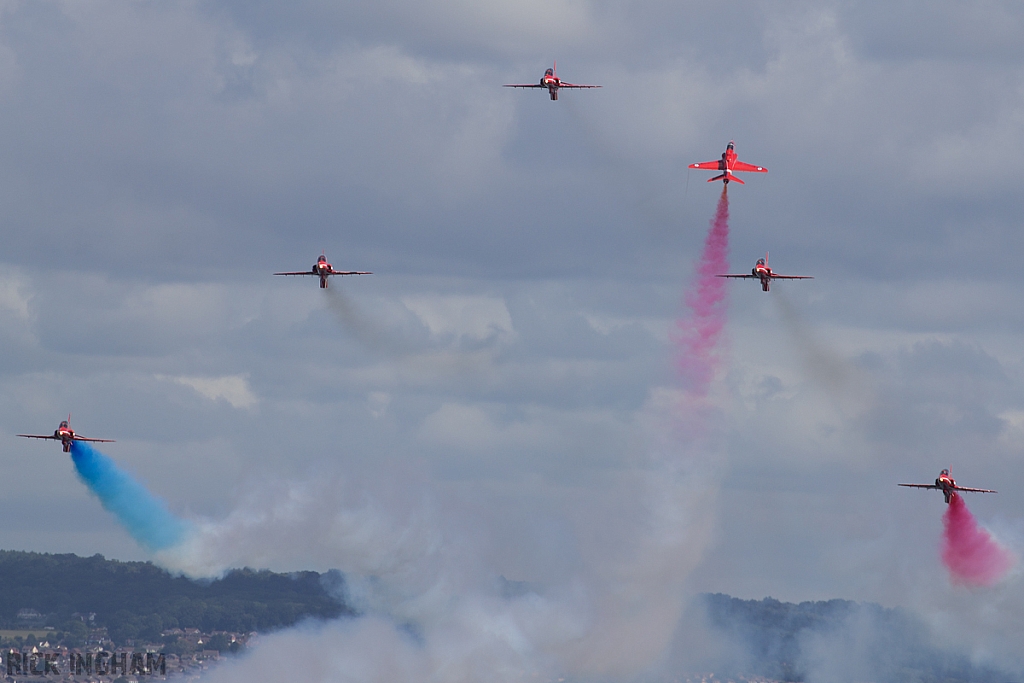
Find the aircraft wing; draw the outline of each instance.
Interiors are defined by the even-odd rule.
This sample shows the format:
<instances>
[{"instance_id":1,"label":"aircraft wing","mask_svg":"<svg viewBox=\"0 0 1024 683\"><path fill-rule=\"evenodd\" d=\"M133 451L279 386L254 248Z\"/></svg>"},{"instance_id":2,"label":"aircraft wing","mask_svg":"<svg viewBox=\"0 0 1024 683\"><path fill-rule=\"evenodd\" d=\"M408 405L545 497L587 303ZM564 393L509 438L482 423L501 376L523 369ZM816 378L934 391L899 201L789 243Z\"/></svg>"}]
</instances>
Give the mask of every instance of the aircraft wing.
<instances>
[{"instance_id":1,"label":"aircraft wing","mask_svg":"<svg viewBox=\"0 0 1024 683\"><path fill-rule=\"evenodd\" d=\"M687 168L694 169L717 170L722 170L721 160L716 160L714 161L703 162L691 164Z\"/></svg>"},{"instance_id":2,"label":"aircraft wing","mask_svg":"<svg viewBox=\"0 0 1024 683\"><path fill-rule=\"evenodd\" d=\"M747 274L722 274L716 275L716 277L731 278L737 278L754 279L758 277L754 275L749 273Z\"/></svg>"},{"instance_id":3,"label":"aircraft wing","mask_svg":"<svg viewBox=\"0 0 1024 683\"><path fill-rule=\"evenodd\" d=\"M955 486L953 490L971 492L996 493L998 491L983 489Z\"/></svg>"},{"instance_id":4,"label":"aircraft wing","mask_svg":"<svg viewBox=\"0 0 1024 683\"><path fill-rule=\"evenodd\" d=\"M813 276L800 276L784 275L772 274L770 277L773 279L814 279Z\"/></svg>"},{"instance_id":5,"label":"aircraft wing","mask_svg":"<svg viewBox=\"0 0 1024 683\"><path fill-rule=\"evenodd\" d=\"M768 169L760 166L756 166L742 161L735 161L731 170L735 171L758 172L767 173Z\"/></svg>"},{"instance_id":6,"label":"aircraft wing","mask_svg":"<svg viewBox=\"0 0 1024 683\"><path fill-rule=\"evenodd\" d=\"M330 275L354 275L373 274L372 272L362 271L336 271L332 269Z\"/></svg>"},{"instance_id":7,"label":"aircraft wing","mask_svg":"<svg viewBox=\"0 0 1024 683\"><path fill-rule=\"evenodd\" d=\"M103 439L91 438L81 437L76 435L73 440L77 441L92 442L115 442L115 440Z\"/></svg>"},{"instance_id":8,"label":"aircraft wing","mask_svg":"<svg viewBox=\"0 0 1024 683\"><path fill-rule=\"evenodd\" d=\"M314 275L315 273L308 271L290 272L278 272L272 274L274 275L298 276L305 275Z\"/></svg>"},{"instance_id":9,"label":"aircraft wing","mask_svg":"<svg viewBox=\"0 0 1024 683\"><path fill-rule=\"evenodd\" d=\"M938 489L942 488L933 484L898 484L898 486L909 487L921 488L928 489Z\"/></svg>"},{"instance_id":10,"label":"aircraft wing","mask_svg":"<svg viewBox=\"0 0 1024 683\"><path fill-rule=\"evenodd\" d=\"M19 434L15 436L27 438L45 439L54 440L60 440L59 437L52 435L37 435L23 434Z\"/></svg>"},{"instance_id":11,"label":"aircraft wing","mask_svg":"<svg viewBox=\"0 0 1024 683\"><path fill-rule=\"evenodd\" d=\"M547 86L542 85L538 83L532 84L506 84L502 87L525 88L546 88Z\"/></svg>"},{"instance_id":12,"label":"aircraft wing","mask_svg":"<svg viewBox=\"0 0 1024 683\"><path fill-rule=\"evenodd\" d=\"M578 89L597 88L603 87L599 85L586 85L566 83L563 82L559 84L559 88L574 88Z\"/></svg>"}]
</instances>

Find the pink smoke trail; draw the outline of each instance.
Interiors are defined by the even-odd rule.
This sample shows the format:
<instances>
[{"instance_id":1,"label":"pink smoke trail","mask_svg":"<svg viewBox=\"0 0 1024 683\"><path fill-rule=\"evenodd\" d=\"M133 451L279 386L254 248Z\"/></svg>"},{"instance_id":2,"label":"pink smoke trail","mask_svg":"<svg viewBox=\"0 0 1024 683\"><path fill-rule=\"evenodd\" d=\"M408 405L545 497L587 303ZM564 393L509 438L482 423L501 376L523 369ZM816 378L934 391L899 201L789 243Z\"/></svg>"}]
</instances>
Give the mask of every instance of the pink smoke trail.
<instances>
[{"instance_id":1,"label":"pink smoke trail","mask_svg":"<svg viewBox=\"0 0 1024 683\"><path fill-rule=\"evenodd\" d=\"M726 284L724 279L715 276L726 271L729 231L729 206L726 185L720 197L715 215L712 219L698 267L696 281L686 293L684 299L691 314L677 321L677 369L682 379L687 396L692 400L705 399L718 369L719 358L716 352L719 339L725 323L726 305Z\"/></svg>"},{"instance_id":2,"label":"pink smoke trail","mask_svg":"<svg viewBox=\"0 0 1024 683\"><path fill-rule=\"evenodd\" d=\"M943 517L944 531L943 535L942 560L956 582L977 586L991 586L1001 579L1014 563L1014 559L1011 553L996 542L986 530L979 526L960 496L954 493Z\"/></svg>"}]
</instances>

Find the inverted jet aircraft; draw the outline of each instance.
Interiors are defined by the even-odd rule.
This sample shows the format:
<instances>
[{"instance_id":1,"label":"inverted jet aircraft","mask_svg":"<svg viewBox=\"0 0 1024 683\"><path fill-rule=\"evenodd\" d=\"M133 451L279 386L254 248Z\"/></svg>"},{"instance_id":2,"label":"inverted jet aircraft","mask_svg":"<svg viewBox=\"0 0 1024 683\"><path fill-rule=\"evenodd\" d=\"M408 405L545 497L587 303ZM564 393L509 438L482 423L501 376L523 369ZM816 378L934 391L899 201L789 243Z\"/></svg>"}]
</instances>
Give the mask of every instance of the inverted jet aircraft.
<instances>
[{"instance_id":1,"label":"inverted jet aircraft","mask_svg":"<svg viewBox=\"0 0 1024 683\"><path fill-rule=\"evenodd\" d=\"M690 164L689 169L717 170L723 173L711 178L706 182L713 182L721 179L727 185L731 180L740 184L746 183L733 175L735 171L767 173L768 169L761 166L757 166L738 160L734 147L734 141L730 140L720 160Z\"/></svg>"},{"instance_id":2,"label":"inverted jet aircraft","mask_svg":"<svg viewBox=\"0 0 1024 683\"><path fill-rule=\"evenodd\" d=\"M306 271L288 272L280 272L274 273L274 275L295 276L303 276L312 275L320 278L320 288L324 289L328 288L328 277L334 275L355 275L372 274L371 272L357 271L335 271L330 263L326 259L325 255L322 253L310 270Z\"/></svg>"},{"instance_id":3,"label":"inverted jet aircraft","mask_svg":"<svg viewBox=\"0 0 1024 683\"><path fill-rule=\"evenodd\" d=\"M716 277L729 278L754 279L759 279L764 292L770 291L770 286L771 280L778 279L792 280L793 279L813 279L813 276L802 276L775 274L768 265L768 253L763 259L758 258L750 274L720 274Z\"/></svg>"},{"instance_id":4,"label":"inverted jet aircraft","mask_svg":"<svg viewBox=\"0 0 1024 683\"><path fill-rule=\"evenodd\" d=\"M70 425L70 413L68 419L60 422L59 426L52 435L42 435L18 434L19 437L41 439L57 440L61 441L64 453L69 452L73 441L97 442L113 442L115 440L90 438L82 437L76 434Z\"/></svg>"},{"instance_id":5,"label":"inverted jet aircraft","mask_svg":"<svg viewBox=\"0 0 1024 683\"><path fill-rule=\"evenodd\" d=\"M557 75L556 71L558 62L554 62L554 67L546 70L539 83L535 84L507 84L502 87L523 88L544 88L548 89L551 101L558 101L558 90L562 88L581 89L601 88L603 86L597 85L591 85L573 84L561 81Z\"/></svg>"},{"instance_id":6,"label":"inverted jet aircraft","mask_svg":"<svg viewBox=\"0 0 1024 683\"><path fill-rule=\"evenodd\" d=\"M897 484L900 486L907 487L942 490L946 504L950 503L952 498L958 491L988 493L998 493L992 490L964 487L958 486L950 473L950 469L943 469L938 477L933 484Z\"/></svg>"}]
</instances>

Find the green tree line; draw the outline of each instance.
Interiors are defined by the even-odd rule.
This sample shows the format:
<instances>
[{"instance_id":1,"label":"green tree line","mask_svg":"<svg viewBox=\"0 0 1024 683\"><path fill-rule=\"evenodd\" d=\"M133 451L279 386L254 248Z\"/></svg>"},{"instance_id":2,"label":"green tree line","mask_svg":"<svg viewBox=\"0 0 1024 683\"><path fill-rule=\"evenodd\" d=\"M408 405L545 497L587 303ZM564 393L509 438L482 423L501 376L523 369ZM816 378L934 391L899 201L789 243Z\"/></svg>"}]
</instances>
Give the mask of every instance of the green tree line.
<instances>
[{"instance_id":1,"label":"green tree line","mask_svg":"<svg viewBox=\"0 0 1024 683\"><path fill-rule=\"evenodd\" d=\"M159 642L161 631L173 628L197 628L203 631L264 632L286 627L306 618L331 619L354 613L342 599L343 577L336 570L323 574L307 571L285 574L245 568L230 571L220 579L198 581L172 574L148 562L124 562L106 559L101 555L82 557L71 554L50 554L0 550L0 628L14 629L52 626L76 640L85 636L89 627L107 627L110 638L116 643L129 639ZM28 624L17 616L21 609L35 609L46 624ZM95 613L94 621L87 624L75 615Z\"/></svg>"}]
</instances>

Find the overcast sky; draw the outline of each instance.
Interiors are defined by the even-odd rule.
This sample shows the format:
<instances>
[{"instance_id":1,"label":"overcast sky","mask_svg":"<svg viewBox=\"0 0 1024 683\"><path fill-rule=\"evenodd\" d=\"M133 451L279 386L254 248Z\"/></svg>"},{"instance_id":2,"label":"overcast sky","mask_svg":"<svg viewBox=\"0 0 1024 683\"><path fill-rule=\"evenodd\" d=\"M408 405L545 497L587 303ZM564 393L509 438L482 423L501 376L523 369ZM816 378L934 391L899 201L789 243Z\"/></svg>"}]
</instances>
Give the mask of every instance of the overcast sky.
<instances>
[{"instance_id":1,"label":"overcast sky","mask_svg":"<svg viewBox=\"0 0 1024 683\"><path fill-rule=\"evenodd\" d=\"M741 159L771 169L731 189L731 268L742 273L769 249L774 270L817 278L778 284L769 295L747 280L731 282L726 361L715 393L718 435L688 486L693 533L678 569L687 589L798 601L838 597L905 606L947 626L953 603L997 631L1024 618L1020 574L975 595L950 583L938 559L941 495L896 488L898 481L928 482L949 465L961 484L1000 490L966 502L1017 555L1024 553L1024 350L1020 264L1024 257L1024 8L1013 2L689 2L390 0L363 2L224 0L169 2L3 0L0 4L0 446L3 460L0 547L150 559L86 491L57 445L15 438L18 432L49 433L69 411L80 434L118 440L102 449L185 516L214 523L295 486L329 498L330 515L359 502L387 512L387 534L412 533L456 548L477 575L566 586L618 551L587 549L631 538L645 506L630 497L639 453L666 449L660 414L676 387L670 336L720 189L686 164L718 158L731 138ZM302 544L259 543L259 526L235 560L280 569L367 569L312 528ZM273 278L272 271L307 269L323 249L336 268L373 271L375 275L333 280L329 296L310 278ZM562 79L605 87L548 95L500 85L537 80L554 59Z\"/></svg>"}]
</instances>

